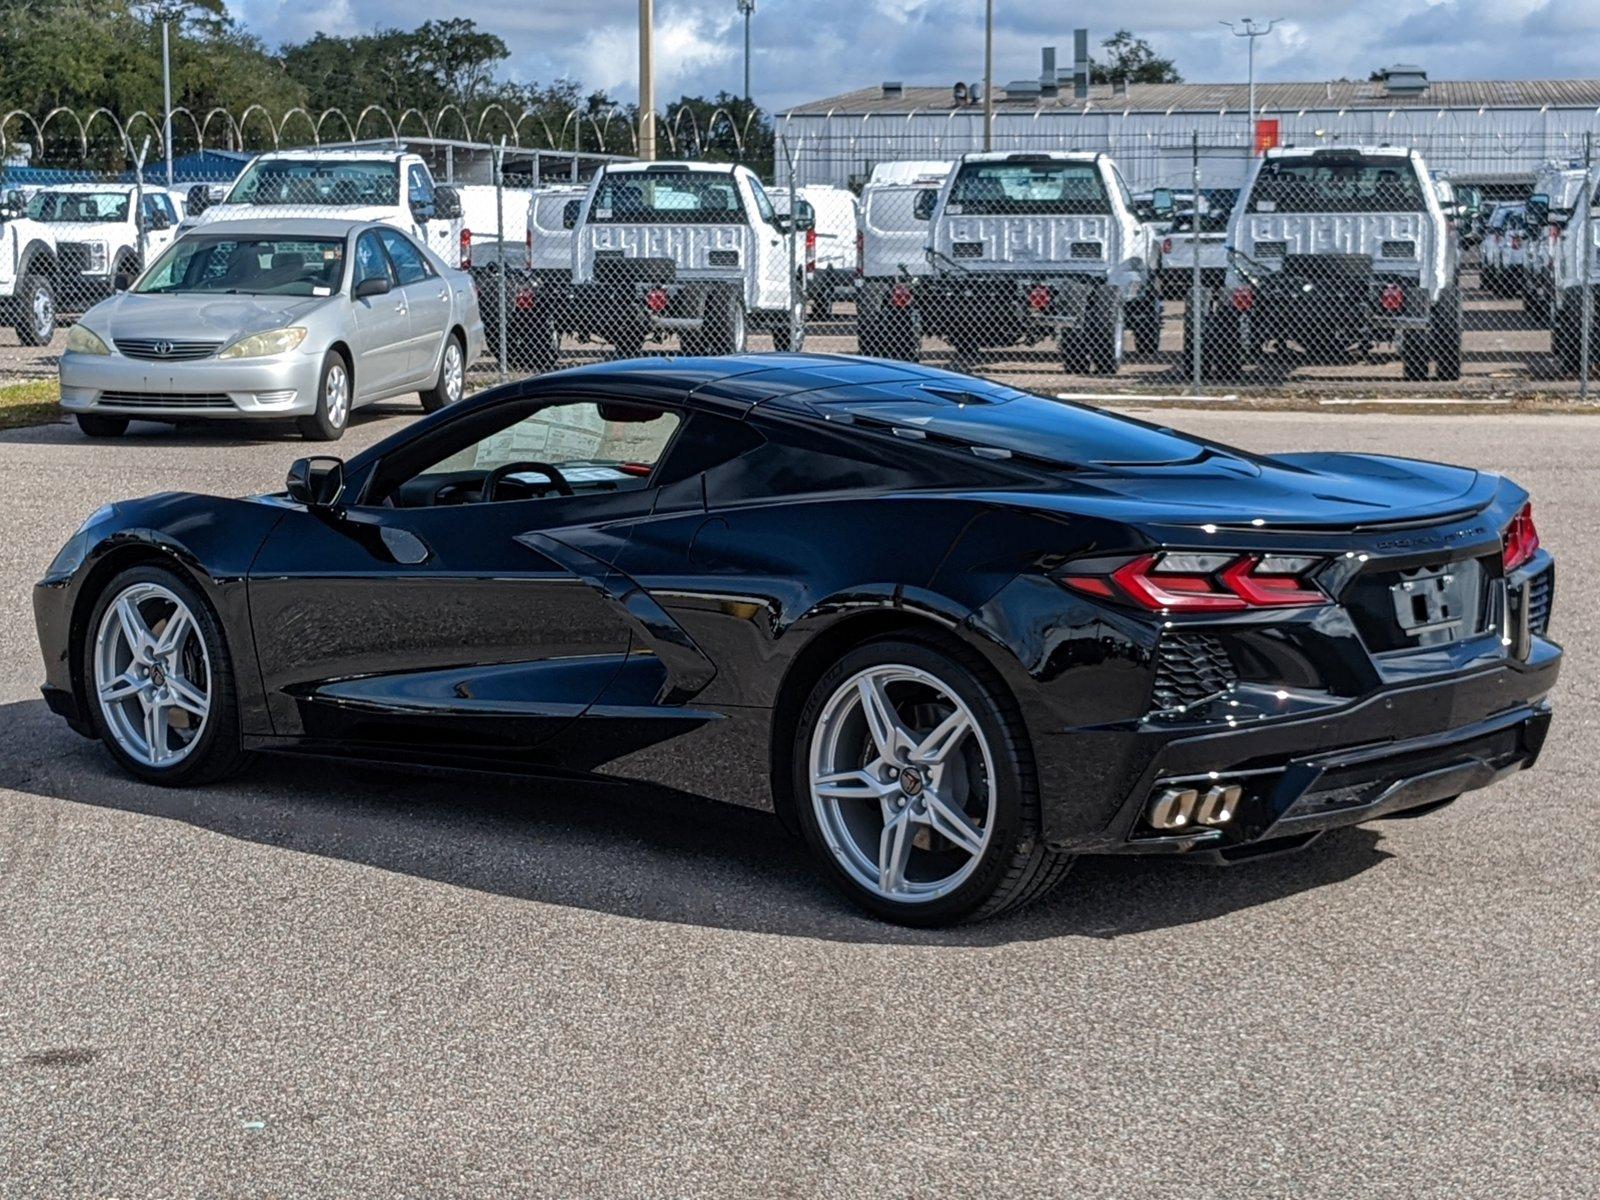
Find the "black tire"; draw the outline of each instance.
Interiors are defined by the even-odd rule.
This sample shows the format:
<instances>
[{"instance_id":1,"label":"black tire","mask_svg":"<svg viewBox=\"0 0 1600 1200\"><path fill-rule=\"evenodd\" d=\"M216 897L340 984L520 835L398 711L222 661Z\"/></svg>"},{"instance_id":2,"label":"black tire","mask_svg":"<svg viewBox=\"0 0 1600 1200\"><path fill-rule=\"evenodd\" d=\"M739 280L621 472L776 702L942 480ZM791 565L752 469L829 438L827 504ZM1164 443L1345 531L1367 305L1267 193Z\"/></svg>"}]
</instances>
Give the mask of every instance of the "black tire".
<instances>
[{"instance_id":1,"label":"black tire","mask_svg":"<svg viewBox=\"0 0 1600 1200\"><path fill-rule=\"evenodd\" d=\"M729 294L718 294L707 298L703 327L699 334L705 344L705 352L715 355L744 354L748 346L748 324L742 298Z\"/></svg>"},{"instance_id":2,"label":"black tire","mask_svg":"<svg viewBox=\"0 0 1600 1200\"><path fill-rule=\"evenodd\" d=\"M15 332L20 345L34 347L48 345L55 334L57 306L55 292L48 278L35 274L26 274L20 282L14 296Z\"/></svg>"},{"instance_id":3,"label":"black tire","mask_svg":"<svg viewBox=\"0 0 1600 1200\"><path fill-rule=\"evenodd\" d=\"M807 331L803 308L803 304L796 304L791 312L782 315L771 327L774 349L778 352L791 352L798 353L804 350Z\"/></svg>"},{"instance_id":4,"label":"black tire","mask_svg":"<svg viewBox=\"0 0 1600 1200\"><path fill-rule=\"evenodd\" d=\"M119 437L125 433L129 425L129 418L86 413L76 415L76 421L81 431L85 436L97 439Z\"/></svg>"},{"instance_id":5,"label":"black tire","mask_svg":"<svg viewBox=\"0 0 1600 1200\"><path fill-rule=\"evenodd\" d=\"M1029 739L1015 702L983 659L958 643L908 636L869 642L845 654L812 688L793 730L791 783L795 813L804 838L824 875L849 899L883 920L928 928L997 916L1049 893L1065 874L1073 857L1048 849L1042 838L1037 775ZM986 845L967 877L946 894L924 901L898 901L869 890L850 874L830 847L811 794L810 767L813 735L830 699L845 683L868 668L890 664L909 667L935 678L967 707L988 750L993 769L994 806Z\"/></svg>"},{"instance_id":6,"label":"black tire","mask_svg":"<svg viewBox=\"0 0 1600 1200\"><path fill-rule=\"evenodd\" d=\"M556 370L560 356L560 342L554 316L548 312L534 314L528 343L524 352L528 368L535 374Z\"/></svg>"},{"instance_id":7,"label":"black tire","mask_svg":"<svg viewBox=\"0 0 1600 1200\"><path fill-rule=\"evenodd\" d=\"M459 335L452 333L448 336L441 354L440 367L434 386L419 393L422 406L426 412L433 412L458 402L465 394L465 347Z\"/></svg>"},{"instance_id":8,"label":"black tire","mask_svg":"<svg viewBox=\"0 0 1600 1200\"><path fill-rule=\"evenodd\" d=\"M1461 373L1462 335L1462 296L1458 285L1453 285L1443 292L1431 315L1430 336L1436 378L1443 381L1459 380Z\"/></svg>"},{"instance_id":9,"label":"black tire","mask_svg":"<svg viewBox=\"0 0 1600 1200\"><path fill-rule=\"evenodd\" d=\"M1219 305L1208 308L1202 327L1202 366L1204 379L1216 381L1235 381L1242 375L1244 359L1241 344L1241 324L1239 314L1230 307Z\"/></svg>"},{"instance_id":10,"label":"black tire","mask_svg":"<svg viewBox=\"0 0 1600 1200\"><path fill-rule=\"evenodd\" d=\"M876 319L858 318L858 353L866 357L883 358L889 357L886 346L885 327L886 321L882 316Z\"/></svg>"},{"instance_id":11,"label":"black tire","mask_svg":"<svg viewBox=\"0 0 1600 1200\"><path fill-rule=\"evenodd\" d=\"M100 594L84 629L80 660L87 715L95 733L121 768L138 779L164 786L188 786L216 782L235 772L248 757L242 748L237 688L227 641L212 609L188 580L173 571L154 565L139 565L115 575ZM98 631L109 606L131 586L141 583L154 583L179 597L194 617L196 630L210 663L210 711L192 749L174 765L167 767L150 766L129 755L109 730L108 719L95 687L94 658Z\"/></svg>"},{"instance_id":12,"label":"black tire","mask_svg":"<svg viewBox=\"0 0 1600 1200\"><path fill-rule=\"evenodd\" d=\"M921 339L920 324L914 311L907 309L896 309L884 318L882 326L882 357L910 363L919 363L921 358Z\"/></svg>"},{"instance_id":13,"label":"black tire","mask_svg":"<svg viewBox=\"0 0 1600 1200\"><path fill-rule=\"evenodd\" d=\"M1123 361L1126 312L1121 297L1108 288L1098 289L1091 301L1087 324L1084 331L1086 347L1092 366L1093 373L1102 376L1113 376L1119 373Z\"/></svg>"},{"instance_id":14,"label":"black tire","mask_svg":"<svg viewBox=\"0 0 1600 1200\"><path fill-rule=\"evenodd\" d=\"M334 441L341 438L347 426L353 400L353 374L349 364L339 351L330 349L325 356L320 374L316 409L313 413L299 418L297 424L302 437L311 441ZM342 397L338 391L342 386Z\"/></svg>"},{"instance_id":15,"label":"black tire","mask_svg":"<svg viewBox=\"0 0 1600 1200\"><path fill-rule=\"evenodd\" d=\"M1582 301L1581 292L1567 297L1557 311L1552 323L1552 348L1560 371L1563 375L1576 376L1581 369L1582 347Z\"/></svg>"},{"instance_id":16,"label":"black tire","mask_svg":"<svg viewBox=\"0 0 1600 1200\"><path fill-rule=\"evenodd\" d=\"M1430 338L1428 332L1418 329L1402 330L1400 348L1404 379L1408 381L1420 381L1428 378L1430 358Z\"/></svg>"},{"instance_id":17,"label":"black tire","mask_svg":"<svg viewBox=\"0 0 1600 1200\"><path fill-rule=\"evenodd\" d=\"M1159 353L1164 311L1162 299L1155 282L1151 282L1139 299L1128 310L1127 316L1128 328L1133 337L1136 351L1142 356L1150 357Z\"/></svg>"},{"instance_id":18,"label":"black tire","mask_svg":"<svg viewBox=\"0 0 1600 1200\"><path fill-rule=\"evenodd\" d=\"M644 332L629 330L617 334L613 340L614 352L615 359L631 359L640 357L643 353L644 337Z\"/></svg>"}]
</instances>

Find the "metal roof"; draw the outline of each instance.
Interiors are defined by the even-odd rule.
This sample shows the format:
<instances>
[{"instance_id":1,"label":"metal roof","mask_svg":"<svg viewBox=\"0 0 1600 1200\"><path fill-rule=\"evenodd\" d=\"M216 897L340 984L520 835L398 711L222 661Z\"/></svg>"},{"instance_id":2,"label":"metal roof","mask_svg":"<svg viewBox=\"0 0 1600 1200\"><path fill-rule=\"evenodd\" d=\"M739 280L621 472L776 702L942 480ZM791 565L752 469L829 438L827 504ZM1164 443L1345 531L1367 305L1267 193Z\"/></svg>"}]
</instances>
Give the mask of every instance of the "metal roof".
<instances>
[{"instance_id":1,"label":"metal roof","mask_svg":"<svg viewBox=\"0 0 1600 1200\"><path fill-rule=\"evenodd\" d=\"M1600 110L1600 79L1489 81L1485 80L1431 81L1422 93L1390 94L1381 81L1356 81L1257 83L1257 108L1261 113L1355 109L1507 109L1574 108ZM1135 111L1140 112L1244 112L1248 106L1248 86L1243 83L1134 84L1117 93L1110 85L1094 85L1087 101L1074 98L1070 81L1064 81L1057 96L1025 95L1011 100L997 93L995 107L998 113ZM915 111L947 113L958 109L981 115L982 104L956 104L950 86L905 86L900 92L886 95L880 85L794 106L779 116L863 115L871 113L906 114Z\"/></svg>"}]
</instances>

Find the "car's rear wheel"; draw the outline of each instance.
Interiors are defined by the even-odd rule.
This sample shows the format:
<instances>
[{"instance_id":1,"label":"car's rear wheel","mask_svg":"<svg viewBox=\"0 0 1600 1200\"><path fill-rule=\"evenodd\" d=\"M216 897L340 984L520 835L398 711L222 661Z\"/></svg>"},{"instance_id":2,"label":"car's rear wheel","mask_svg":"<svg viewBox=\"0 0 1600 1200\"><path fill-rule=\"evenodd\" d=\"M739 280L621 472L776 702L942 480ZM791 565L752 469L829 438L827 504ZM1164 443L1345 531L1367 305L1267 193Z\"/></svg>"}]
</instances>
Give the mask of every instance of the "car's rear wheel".
<instances>
[{"instance_id":1,"label":"car's rear wheel","mask_svg":"<svg viewBox=\"0 0 1600 1200\"><path fill-rule=\"evenodd\" d=\"M120 436L126 432L130 419L96 414L85 413L76 415L76 421L81 431L89 438L107 438Z\"/></svg>"},{"instance_id":2,"label":"car's rear wheel","mask_svg":"<svg viewBox=\"0 0 1600 1200\"><path fill-rule=\"evenodd\" d=\"M464 348L458 335L452 333L447 339L441 356L440 371L434 387L419 393L424 411L433 412L458 402L464 394L465 370Z\"/></svg>"},{"instance_id":3,"label":"car's rear wheel","mask_svg":"<svg viewBox=\"0 0 1600 1200\"><path fill-rule=\"evenodd\" d=\"M871 642L848 653L818 680L802 709L793 744L793 796L802 832L827 875L851 900L886 920L930 927L992 916L1048 892L1066 871L1071 858L1049 850L1040 838L1037 781L1030 748L1015 704L976 656L957 648L907 638Z\"/></svg>"},{"instance_id":4,"label":"car's rear wheel","mask_svg":"<svg viewBox=\"0 0 1600 1200\"><path fill-rule=\"evenodd\" d=\"M320 379L316 409L312 414L299 418L298 427L303 437L313 441L333 441L341 437L348 423L352 400L352 379L348 363L337 350L330 350L325 356Z\"/></svg>"},{"instance_id":5,"label":"car's rear wheel","mask_svg":"<svg viewBox=\"0 0 1600 1200\"><path fill-rule=\"evenodd\" d=\"M225 640L212 612L192 586L172 572L156 566L136 566L117 575L104 590L85 629L82 662L87 706L95 731L124 770L147 781L171 785L213 782L234 770L243 760L234 676Z\"/></svg>"}]
</instances>

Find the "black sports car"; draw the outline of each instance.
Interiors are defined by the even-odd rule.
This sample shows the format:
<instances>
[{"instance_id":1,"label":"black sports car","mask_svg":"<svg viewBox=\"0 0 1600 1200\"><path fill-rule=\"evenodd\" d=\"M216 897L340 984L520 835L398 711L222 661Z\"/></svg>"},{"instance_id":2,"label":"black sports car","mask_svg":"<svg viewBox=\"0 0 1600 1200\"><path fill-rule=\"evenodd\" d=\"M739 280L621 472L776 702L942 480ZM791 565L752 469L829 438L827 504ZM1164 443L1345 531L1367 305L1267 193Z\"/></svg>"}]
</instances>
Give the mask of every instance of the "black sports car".
<instances>
[{"instance_id":1,"label":"black sports car","mask_svg":"<svg viewBox=\"0 0 1600 1200\"><path fill-rule=\"evenodd\" d=\"M285 493L241 500L173 493L115 504L93 515L60 552L34 596L50 707L141 779L176 784L214 780L260 749L555 775L604 772L776 809L848 895L887 919L930 924L994 914L1048 890L1078 853L1192 853L1232 859L1303 845L1331 827L1431 810L1533 763L1546 734L1561 652L1548 638L1554 563L1539 544L1523 489L1477 470L1385 457L1325 453L1260 457L1162 428L923 366L807 354L640 360L554 373L487 392L425 418L352 459L296 462Z\"/></svg>"}]
</instances>

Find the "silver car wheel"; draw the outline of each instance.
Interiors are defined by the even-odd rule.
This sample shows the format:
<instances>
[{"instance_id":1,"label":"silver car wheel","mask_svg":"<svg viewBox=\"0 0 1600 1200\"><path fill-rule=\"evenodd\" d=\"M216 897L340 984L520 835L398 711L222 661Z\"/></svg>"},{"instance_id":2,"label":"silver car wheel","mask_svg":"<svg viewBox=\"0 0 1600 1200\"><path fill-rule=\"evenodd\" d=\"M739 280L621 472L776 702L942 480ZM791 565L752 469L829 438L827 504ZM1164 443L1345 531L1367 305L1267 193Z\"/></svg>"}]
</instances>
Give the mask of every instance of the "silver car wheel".
<instances>
[{"instance_id":1,"label":"silver car wheel","mask_svg":"<svg viewBox=\"0 0 1600 1200\"><path fill-rule=\"evenodd\" d=\"M210 712L212 692L211 666L204 638L192 612L176 594L159 584L139 581L124 589L105 610L95 640L93 674L97 700L106 728L119 747L134 760L148 767L168 768L184 760L200 741Z\"/></svg>"},{"instance_id":2,"label":"silver car wheel","mask_svg":"<svg viewBox=\"0 0 1600 1200\"><path fill-rule=\"evenodd\" d=\"M335 428L343 427L348 417L349 405L349 376L342 361L338 361L331 366L325 378L324 391L325 407L328 423Z\"/></svg>"},{"instance_id":3,"label":"silver car wheel","mask_svg":"<svg viewBox=\"0 0 1600 1200\"><path fill-rule=\"evenodd\" d=\"M951 893L971 876L988 848L997 813L992 755L973 713L952 688L930 673L907 665L885 664L869 667L840 684L821 711L812 732L809 775L812 807L821 833L839 866L859 885L881 898L908 904L928 903Z\"/></svg>"},{"instance_id":4,"label":"silver car wheel","mask_svg":"<svg viewBox=\"0 0 1600 1200\"><path fill-rule=\"evenodd\" d=\"M53 329L55 312L53 297L49 290L43 287L35 289L32 307L35 333L42 338Z\"/></svg>"},{"instance_id":5,"label":"silver car wheel","mask_svg":"<svg viewBox=\"0 0 1600 1200\"><path fill-rule=\"evenodd\" d=\"M445 348L442 372L443 376L443 388L446 404L454 404L462 398L464 383L464 368L462 351L458 342L453 337L448 340Z\"/></svg>"}]
</instances>

